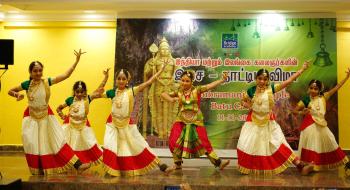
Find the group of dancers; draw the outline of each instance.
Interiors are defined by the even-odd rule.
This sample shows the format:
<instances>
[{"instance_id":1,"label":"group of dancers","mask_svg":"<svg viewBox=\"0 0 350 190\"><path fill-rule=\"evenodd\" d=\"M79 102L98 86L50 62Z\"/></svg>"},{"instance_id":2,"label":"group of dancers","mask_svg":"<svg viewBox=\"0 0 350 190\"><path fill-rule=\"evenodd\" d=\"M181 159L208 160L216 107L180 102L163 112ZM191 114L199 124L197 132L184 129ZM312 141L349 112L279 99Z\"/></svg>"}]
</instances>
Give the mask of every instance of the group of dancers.
<instances>
[{"instance_id":1,"label":"group of dancers","mask_svg":"<svg viewBox=\"0 0 350 190\"><path fill-rule=\"evenodd\" d=\"M194 72L187 70L181 74L181 87L176 91L168 93L162 93L162 97L165 101L178 102L179 110L169 136L169 147L174 159L174 166L168 166L160 161L138 130L136 122L130 119L133 108L135 95L151 84L163 72L165 65L147 81L137 86L128 86L132 75L125 69L121 69L115 73L115 88L104 91L104 87L108 79L109 69L103 71L104 78L99 87L88 96L86 84L82 81L77 81L73 86L73 95L67 98L64 103L58 106L56 110L59 116L64 120L63 126L58 122L49 106L50 87L68 78L74 70L84 52L80 51L74 51L76 58L75 62L68 71L56 77L43 79L43 64L38 61L32 62L29 66L30 79L9 90L8 94L19 101L25 98L21 91L25 89L28 101L28 107L25 111L22 126L22 138L25 155L30 171L34 175L42 175L62 173L74 168L80 172L84 171L94 164L102 164L107 175L114 176L126 176L143 175L157 167L163 172L168 174L174 170L182 168L183 158L197 158L205 154L214 166L222 170L229 164L230 160L221 160L214 151L208 138L200 106L201 94L225 82L228 77L225 72L220 80L201 86L193 86ZM285 138L272 110L274 103L273 94L288 86L308 68L309 63L305 62L301 69L281 84L270 84L268 71L264 69L258 71L256 77L256 85L248 89L246 95L242 100L242 105L250 110L247 119L242 128L237 147L238 163L238 170L244 174L272 175L282 172L292 163L298 168L302 175L306 175L313 171L334 168L345 164L345 169L350 169L350 164L348 158L338 145L333 134L329 130L324 116L326 111L326 100L338 90L348 79L350 75L350 69L346 73L346 78L329 91L323 93L323 87L321 82L317 80L311 80L308 89L308 95L299 102L293 113L305 115L302 123L299 147L299 157L295 155ZM87 118L90 102L97 98L109 98L112 102L112 109L106 124L103 148L98 145L96 138ZM67 106L69 110L67 115L62 112Z\"/></svg>"}]
</instances>

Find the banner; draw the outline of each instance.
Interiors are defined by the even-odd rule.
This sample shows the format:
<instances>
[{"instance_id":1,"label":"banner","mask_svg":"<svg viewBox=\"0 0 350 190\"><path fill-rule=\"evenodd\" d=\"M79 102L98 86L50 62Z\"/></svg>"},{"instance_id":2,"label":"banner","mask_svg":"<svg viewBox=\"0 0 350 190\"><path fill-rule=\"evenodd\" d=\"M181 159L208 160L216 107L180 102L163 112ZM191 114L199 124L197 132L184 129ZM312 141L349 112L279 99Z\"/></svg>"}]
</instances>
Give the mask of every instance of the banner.
<instances>
[{"instance_id":1,"label":"banner","mask_svg":"<svg viewBox=\"0 0 350 190\"><path fill-rule=\"evenodd\" d=\"M265 67L270 73L270 83L279 83L285 80L302 67L304 61L310 60L311 64L308 70L288 87L284 90L275 94L275 101L274 114L292 148L297 148L299 135L299 128L302 118L291 113L291 111L302 97L307 95L308 84L311 79L318 79L329 89L337 84L337 68L335 18L293 18L281 19L277 22L271 22L271 19L258 18L253 19L123 19L117 19L115 70L122 68L128 69L132 75L132 85L137 86L152 76L165 61L168 65L165 70L146 92L140 93L135 97L135 109L132 117L137 120L140 131L145 136L152 147L167 147L167 139L173 120L177 113L177 105L171 105L160 98L160 93L171 91L179 87L178 81L183 70L190 69L194 70L196 74L194 85L204 85L221 78L223 72L229 72L229 80L225 83L210 91L202 94L200 107L204 115L204 119L209 138L214 148L229 149L235 149L242 125L246 118L248 110L242 107L240 103L243 94L247 89L255 84L256 71ZM326 118L329 127L336 137L338 136L337 97L335 93L327 103L327 113Z\"/></svg>"}]
</instances>

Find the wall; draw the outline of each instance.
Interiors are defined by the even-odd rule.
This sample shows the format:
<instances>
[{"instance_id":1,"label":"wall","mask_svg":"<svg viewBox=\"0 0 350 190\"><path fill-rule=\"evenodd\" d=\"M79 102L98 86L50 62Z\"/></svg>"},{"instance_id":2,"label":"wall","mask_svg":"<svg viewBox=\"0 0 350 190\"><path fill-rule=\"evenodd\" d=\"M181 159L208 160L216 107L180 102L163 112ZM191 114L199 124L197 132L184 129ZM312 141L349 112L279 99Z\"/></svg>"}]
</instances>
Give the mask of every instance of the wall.
<instances>
[{"instance_id":1,"label":"wall","mask_svg":"<svg viewBox=\"0 0 350 190\"><path fill-rule=\"evenodd\" d=\"M346 149L350 149L350 115L349 111L350 103L350 80L338 91L338 110L339 134L339 138L340 146ZM337 44L338 58L337 56L338 64L338 81L342 80L346 75L345 71L350 67L350 52L349 54L350 46L350 22L337 22Z\"/></svg>"},{"instance_id":2,"label":"wall","mask_svg":"<svg viewBox=\"0 0 350 190\"><path fill-rule=\"evenodd\" d=\"M0 144L21 144L21 123L23 112L27 104L27 99L18 102L13 98L7 95L8 90L13 87L19 85L22 81L29 80L28 67L31 61L38 60L44 64L44 77L54 77L66 71L75 62L74 49L78 50L80 48L88 53L81 56L81 60L71 77L59 84L52 86L50 104L51 108L54 109L68 97L72 95L72 87L75 81L82 80L86 82L90 94L96 88L102 80L104 76L102 72L105 68L111 67L110 76L105 88L112 88L113 81L116 23L112 22L27 22L25 23L0 23L0 38L6 39L14 39L15 43L15 64L2 76L2 88L0 94ZM103 142L104 127L106 119L110 111L110 100L106 99L98 99L91 103L89 119L99 142Z\"/></svg>"}]
</instances>

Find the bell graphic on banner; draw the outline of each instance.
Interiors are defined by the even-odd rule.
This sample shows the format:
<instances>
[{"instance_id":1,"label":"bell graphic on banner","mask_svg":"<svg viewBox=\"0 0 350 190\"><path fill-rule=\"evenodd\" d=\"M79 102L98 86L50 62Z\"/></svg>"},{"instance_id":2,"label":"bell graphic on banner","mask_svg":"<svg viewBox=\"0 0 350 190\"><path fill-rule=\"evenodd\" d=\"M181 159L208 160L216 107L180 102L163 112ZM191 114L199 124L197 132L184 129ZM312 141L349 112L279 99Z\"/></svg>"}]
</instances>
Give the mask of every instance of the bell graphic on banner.
<instances>
[{"instance_id":1,"label":"bell graphic on banner","mask_svg":"<svg viewBox=\"0 0 350 190\"><path fill-rule=\"evenodd\" d=\"M309 19L309 32L307 34L307 38L313 38L314 36L313 32L311 30L311 19Z\"/></svg>"},{"instance_id":2,"label":"bell graphic on banner","mask_svg":"<svg viewBox=\"0 0 350 190\"><path fill-rule=\"evenodd\" d=\"M232 31L236 31L235 23L233 19L232 24L232 25L230 29Z\"/></svg>"},{"instance_id":3,"label":"bell graphic on banner","mask_svg":"<svg viewBox=\"0 0 350 190\"><path fill-rule=\"evenodd\" d=\"M313 64L317 66L323 67L327 66L332 65L332 62L329 56L329 53L325 51L326 46L324 42L324 21L322 18L320 21L320 26L321 32L320 30L321 36L320 35L321 39L320 48L321 50L317 53L316 54L316 59Z\"/></svg>"},{"instance_id":4,"label":"bell graphic on banner","mask_svg":"<svg viewBox=\"0 0 350 190\"><path fill-rule=\"evenodd\" d=\"M253 38L260 38L260 34L259 34L257 26L258 26L258 25L257 21L258 22L256 19L255 24L255 32L253 34Z\"/></svg>"},{"instance_id":5,"label":"bell graphic on banner","mask_svg":"<svg viewBox=\"0 0 350 190\"><path fill-rule=\"evenodd\" d=\"M253 34L253 38L260 38L260 36L259 32L255 31Z\"/></svg>"},{"instance_id":6,"label":"bell graphic on banner","mask_svg":"<svg viewBox=\"0 0 350 190\"><path fill-rule=\"evenodd\" d=\"M287 17L285 20L285 24L284 31L289 31L288 22Z\"/></svg>"},{"instance_id":7,"label":"bell graphic on banner","mask_svg":"<svg viewBox=\"0 0 350 190\"><path fill-rule=\"evenodd\" d=\"M307 38L313 38L314 36L313 32L311 31L309 31L307 35Z\"/></svg>"},{"instance_id":8,"label":"bell graphic on banner","mask_svg":"<svg viewBox=\"0 0 350 190\"><path fill-rule=\"evenodd\" d=\"M326 46L323 44L321 44L321 51L320 51L316 54L317 56L315 62L313 64L318 66L323 67L327 66L332 65L332 62L329 56L329 53L324 50L326 49L322 48L322 45Z\"/></svg>"}]
</instances>

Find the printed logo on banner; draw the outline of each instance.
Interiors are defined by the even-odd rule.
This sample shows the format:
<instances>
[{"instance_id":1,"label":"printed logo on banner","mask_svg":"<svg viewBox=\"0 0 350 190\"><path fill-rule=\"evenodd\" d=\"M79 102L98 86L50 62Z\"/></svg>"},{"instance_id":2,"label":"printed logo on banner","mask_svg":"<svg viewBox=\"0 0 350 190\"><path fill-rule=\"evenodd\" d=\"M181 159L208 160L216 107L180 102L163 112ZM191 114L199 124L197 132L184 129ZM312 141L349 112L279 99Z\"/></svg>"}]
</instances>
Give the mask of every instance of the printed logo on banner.
<instances>
[{"instance_id":1,"label":"printed logo on banner","mask_svg":"<svg viewBox=\"0 0 350 190\"><path fill-rule=\"evenodd\" d=\"M236 32L235 34L231 33L223 33L222 36L222 48L228 48L237 49L238 47L238 35Z\"/></svg>"}]
</instances>

